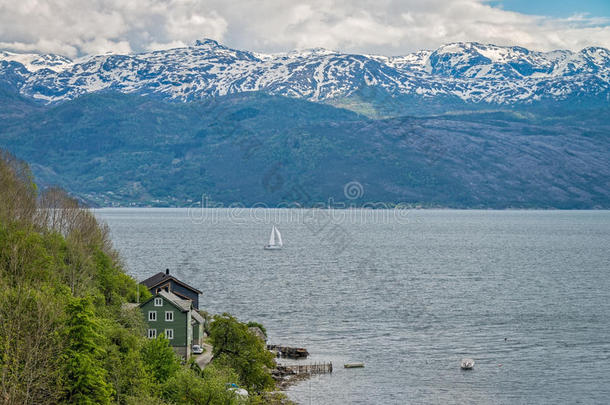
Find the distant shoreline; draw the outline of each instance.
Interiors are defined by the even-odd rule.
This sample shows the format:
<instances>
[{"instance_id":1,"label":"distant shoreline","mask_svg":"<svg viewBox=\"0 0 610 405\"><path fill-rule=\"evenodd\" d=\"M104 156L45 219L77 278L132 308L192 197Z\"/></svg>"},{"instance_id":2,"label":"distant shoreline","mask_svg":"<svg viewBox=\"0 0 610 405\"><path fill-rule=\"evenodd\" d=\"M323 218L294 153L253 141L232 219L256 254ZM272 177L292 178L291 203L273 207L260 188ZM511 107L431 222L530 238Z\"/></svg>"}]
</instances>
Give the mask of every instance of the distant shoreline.
<instances>
[{"instance_id":1,"label":"distant shoreline","mask_svg":"<svg viewBox=\"0 0 610 405\"><path fill-rule=\"evenodd\" d=\"M480 207L476 208L472 207L431 207L413 207L391 208L378 208L360 207L330 208L330 210L346 211L349 210L365 210L369 211L384 210L394 210L398 209L402 210L415 211L425 210L430 211L436 210L441 211L571 211L575 212L580 211L610 211L610 207L576 208L562 208L526 207L486 208ZM311 207L255 207L251 206L229 207L199 207L177 206L104 206L102 207L89 207L89 209L98 210L144 209L159 210L198 209L221 210L233 210L237 209L252 210L260 209L267 210L307 210L320 209L329 210L329 208Z\"/></svg>"}]
</instances>

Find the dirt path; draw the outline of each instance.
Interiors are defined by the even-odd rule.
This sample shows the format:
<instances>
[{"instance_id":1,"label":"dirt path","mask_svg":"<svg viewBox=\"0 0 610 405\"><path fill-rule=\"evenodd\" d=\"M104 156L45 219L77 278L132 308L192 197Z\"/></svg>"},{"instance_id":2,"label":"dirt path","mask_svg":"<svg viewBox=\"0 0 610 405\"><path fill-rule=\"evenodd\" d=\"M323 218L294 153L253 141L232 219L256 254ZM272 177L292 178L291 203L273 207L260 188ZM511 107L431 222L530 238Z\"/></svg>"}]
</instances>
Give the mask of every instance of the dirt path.
<instances>
[{"instance_id":1,"label":"dirt path","mask_svg":"<svg viewBox=\"0 0 610 405\"><path fill-rule=\"evenodd\" d=\"M204 353L200 355L197 356L195 360L201 369L203 369L209 364L212 359L212 346L206 343L204 343L200 346L205 349Z\"/></svg>"}]
</instances>

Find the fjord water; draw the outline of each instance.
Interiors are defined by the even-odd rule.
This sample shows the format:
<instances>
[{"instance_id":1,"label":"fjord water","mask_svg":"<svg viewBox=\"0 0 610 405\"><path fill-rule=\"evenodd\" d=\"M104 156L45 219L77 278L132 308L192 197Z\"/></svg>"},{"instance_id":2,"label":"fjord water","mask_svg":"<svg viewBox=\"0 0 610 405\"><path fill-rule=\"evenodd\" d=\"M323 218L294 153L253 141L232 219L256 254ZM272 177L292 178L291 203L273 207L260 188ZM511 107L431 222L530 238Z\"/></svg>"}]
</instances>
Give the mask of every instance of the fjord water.
<instances>
[{"instance_id":1,"label":"fjord water","mask_svg":"<svg viewBox=\"0 0 610 405\"><path fill-rule=\"evenodd\" d=\"M125 260L128 272L139 280L166 269L203 291L200 308L213 312L231 312L242 320L258 320L267 327L270 342L306 346L312 355L308 361L333 361L335 373L312 378L291 388L288 396L302 404L333 404L471 403L484 404L557 403L607 403L610 392L610 211L485 211L417 210L407 212L353 211L338 215L312 210L140 209L100 209L95 213L109 224L114 244ZM284 240L283 251L263 251L273 223L279 227ZM461 371L459 365L462 357L472 357L477 362L473 371ZM342 364L352 361L365 361L365 369L343 369Z\"/></svg>"}]
</instances>

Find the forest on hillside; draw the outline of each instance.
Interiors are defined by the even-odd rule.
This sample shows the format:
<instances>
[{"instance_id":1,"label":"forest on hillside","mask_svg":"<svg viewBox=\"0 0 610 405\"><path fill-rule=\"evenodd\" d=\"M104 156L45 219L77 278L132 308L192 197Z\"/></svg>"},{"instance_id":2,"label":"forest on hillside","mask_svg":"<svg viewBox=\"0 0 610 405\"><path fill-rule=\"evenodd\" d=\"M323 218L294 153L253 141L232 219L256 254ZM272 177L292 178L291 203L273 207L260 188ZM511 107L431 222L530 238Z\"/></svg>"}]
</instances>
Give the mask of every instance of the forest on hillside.
<instances>
[{"instance_id":1,"label":"forest on hillside","mask_svg":"<svg viewBox=\"0 0 610 405\"><path fill-rule=\"evenodd\" d=\"M59 188L38 189L28 166L8 153L0 151L0 402L4 404L189 404L286 403L284 396L270 393L276 388L269 370L274 366L273 355L267 351L264 342L249 332L246 325L227 314L214 316L208 326L209 340L214 347L212 363L202 370L193 362L183 362L176 356L165 338L148 339L144 337L144 320L138 308L128 310L124 304L137 301L137 282L126 273L120 258L112 246L107 227L97 221L93 214L65 192ZM236 384L250 391L249 399L239 398L227 385ZM151 293L140 290L141 300Z\"/></svg>"},{"instance_id":2,"label":"forest on hillside","mask_svg":"<svg viewBox=\"0 0 610 405\"><path fill-rule=\"evenodd\" d=\"M105 92L90 94L59 104L45 106L0 90L0 146L29 163L41 186L58 185L91 206L190 207L209 202L208 207L233 205L278 207L289 204L308 208L333 201L360 207L368 203L404 204L414 206L464 208L533 208L586 209L610 207L610 191L602 186L610 175L608 161L610 122L607 108L574 111L520 110L466 112L374 119L329 105L257 93L230 95L198 102L174 103L140 95ZM355 199L345 195L344 186L354 181L360 183L365 193Z\"/></svg>"}]
</instances>

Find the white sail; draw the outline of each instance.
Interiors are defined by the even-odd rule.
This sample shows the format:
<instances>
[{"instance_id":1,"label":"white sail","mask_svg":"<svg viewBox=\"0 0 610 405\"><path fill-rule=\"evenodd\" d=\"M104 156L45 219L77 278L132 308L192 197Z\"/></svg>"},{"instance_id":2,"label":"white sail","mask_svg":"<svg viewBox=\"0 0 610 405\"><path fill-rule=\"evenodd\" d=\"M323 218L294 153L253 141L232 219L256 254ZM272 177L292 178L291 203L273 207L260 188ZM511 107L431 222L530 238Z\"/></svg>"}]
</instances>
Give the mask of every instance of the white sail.
<instances>
[{"instance_id":1,"label":"white sail","mask_svg":"<svg viewBox=\"0 0 610 405\"><path fill-rule=\"evenodd\" d=\"M279 231L276 227L275 224L272 228L270 237L268 245L264 246L265 251L266 250L278 250L282 249L283 244L281 235Z\"/></svg>"},{"instance_id":2,"label":"white sail","mask_svg":"<svg viewBox=\"0 0 610 405\"><path fill-rule=\"evenodd\" d=\"M277 243L280 247L283 246L282 238L280 233L278 229L274 226L275 234L276 232L277 241L278 241Z\"/></svg>"}]
</instances>

